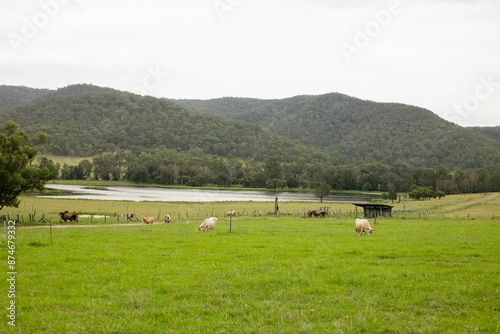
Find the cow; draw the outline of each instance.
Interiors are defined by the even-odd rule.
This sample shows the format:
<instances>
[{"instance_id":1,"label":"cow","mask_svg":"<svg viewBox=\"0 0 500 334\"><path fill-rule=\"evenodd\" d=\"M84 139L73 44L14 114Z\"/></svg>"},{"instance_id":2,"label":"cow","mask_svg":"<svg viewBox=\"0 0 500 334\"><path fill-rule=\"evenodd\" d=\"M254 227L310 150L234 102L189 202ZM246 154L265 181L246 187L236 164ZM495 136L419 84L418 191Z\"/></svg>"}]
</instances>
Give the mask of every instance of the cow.
<instances>
[{"instance_id":1,"label":"cow","mask_svg":"<svg viewBox=\"0 0 500 334\"><path fill-rule=\"evenodd\" d=\"M327 212L324 210L315 210L315 216L318 217L318 216L325 217L325 216Z\"/></svg>"},{"instance_id":2,"label":"cow","mask_svg":"<svg viewBox=\"0 0 500 334\"><path fill-rule=\"evenodd\" d=\"M60 219L61 218L66 224L67 220L72 221L78 222L78 216L75 212L71 213L67 212L69 211L59 212Z\"/></svg>"},{"instance_id":3,"label":"cow","mask_svg":"<svg viewBox=\"0 0 500 334\"><path fill-rule=\"evenodd\" d=\"M170 223L171 221L171 217L168 213L164 218L164 223Z\"/></svg>"},{"instance_id":4,"label":"cow","mask_svg":"<svg viewBox=\"0 0 500 334\"><path fill-rule=\"evenodd\" d=\"M236 211L227 211L224 215L224 217L231 216L236 216Z\"/></svg>"},{"instance_id":5,"label":"cow","mask_svg":"<svg viewBox=\"0 0 500 334\"><path fill-rule=\"evenodd\" d=\"M211 218L206 218L198 227L198 231L204 230L202 231L214 230L216 226L218 219L219 218L213 217L209 217Z\"/></svg>"},{"instance_id":6,"label":"cow","mask_svg":"<svg viewBox=\"0 0 500 334\"><path fill-rule=\"evenodd\" d=\"M315 217L322 216L320 217L325 217L326 213L326 211L324 210L309 210L307 213L307 215L311 218L313 214Z\"/></svg>"},{"instance_id":7,"label":"cow","mask_svg":"<svg viewBox=\"0 0 500 334\"><path fill-rule=\"evenodd\" d=\"M142 222L145 224L153 224L156 220L158 218L154 217L142 217Z\"/></svg>"},{"instance_id":8,"label":"cow","mask_svg":"<svg viewBox=\"0 0 500 334\"><path fill-rule=\"evenodd\" d=\"M356 219L355 222L356 226L355 230L360 236L364 233L365 235L367 231L370 234L372 234L374 230L372 228L370 225L368 220L366 219Z\"/></svg>"},{"instance_id":9,"label":"cow","mask_svg":"<svg viewBox=\"0 0 500 334\"><path fill-rule=\"evenodd\" d=\"M135 214L131 212L127 212L127 221L132 221L136 218Z\"/></svg>"}]
</instances>

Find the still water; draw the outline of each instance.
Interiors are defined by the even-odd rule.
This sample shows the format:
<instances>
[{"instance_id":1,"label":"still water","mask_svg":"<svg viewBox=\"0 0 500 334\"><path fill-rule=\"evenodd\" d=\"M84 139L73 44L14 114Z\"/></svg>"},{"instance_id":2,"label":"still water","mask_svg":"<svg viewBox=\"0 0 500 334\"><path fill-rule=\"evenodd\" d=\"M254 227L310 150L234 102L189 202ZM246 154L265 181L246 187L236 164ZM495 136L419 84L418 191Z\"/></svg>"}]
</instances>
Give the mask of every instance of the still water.
<instances>
[{"instance_id":1,"label":"still water","mask_svg":"<svg viewBox=\"0 0 500 334\"><path fill-rule=\"evenodd\" d=\"M274 201L276 196L282 201L299 201L318 202L319 200L314 194L308 193L261 191L208 190L192 189L174 189L147 187L122 187L114 186L106 187L106 190L94 189L89 189L82 186L74 185L47 184L45 188L68 191L72 194L41 196L38 197L63 198L103 200L147 201L180 202L212 202L235 201L248 201L265 202ZM366 194L336 194L323 199L323 202L336 203L361 201L362 202L368 202L378 195Z\"/></svg>"},{"instance_id":2,"label":"still water","mask_svg":"<svg viewBox=\"0 0 500 334\"><path fill-rule=\"evenodd\" d=\"M38 197L63 198L103 200L151 201L180 202L210 202L233 201L256 201L261 202L274 201L276 196L282 201L318 201L314 194L306 193L275 192L263 191L242 191L220 190L180 189L172 189L148 187L116 187L114 186L106 187L107 190L93 189L87 189L81 186L73 185L47 184L46 188L73 192L71 194L42 196Z\"/></svg>"}]
</instances>

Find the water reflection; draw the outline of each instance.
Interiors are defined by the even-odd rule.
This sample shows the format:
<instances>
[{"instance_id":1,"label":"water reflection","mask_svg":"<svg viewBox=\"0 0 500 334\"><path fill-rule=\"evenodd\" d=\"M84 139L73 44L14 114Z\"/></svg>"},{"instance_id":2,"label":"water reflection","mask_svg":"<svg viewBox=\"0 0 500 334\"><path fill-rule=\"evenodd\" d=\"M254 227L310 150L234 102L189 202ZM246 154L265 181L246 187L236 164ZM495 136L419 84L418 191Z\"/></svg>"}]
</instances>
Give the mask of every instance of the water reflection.
<instances>
[{"instance_id":1,"label":"water reflection","mask_svg":"<svg viewBox=\"0 0 500 334\"><path fill-rule=\"evenodd\" d=\"M280 201L319 201L313 194L305 193L276 192L260 191L242 191L220 190L180 189L172 189L148 187L122 187L114 186L106 187L106 190L96 189L90 189L82 186L72 185L48 184L45 188L69 191L73 194L42 196L38 197L106 200L148 201L183 202L211 202L234 201L254 201L263 202L274 201L277 195Z\"/></svg>"},{"instance_id":2,"label":"water reflection","mask_svg":"<svg viewBox=\"0 0 500 334\"><path fill-rule=\"evenodd\" d=\"M174 189L147 187L128 187L110 186L105 189L90 189L82 186L74 185L48 184L46 188L72 192L71 194L43 196L38 197L104 200L127 201L152 201L175 202L213 202L236 201L248 201L265 202L274 201L276 196L282 201L299 201L318 202L319 200L314 194L308 193L275 192L271 191L245 191L223 190L178 189ZM336 202L370 201L378 195L368 194L336 194L323 199L323 202L327 202L331 203Z\"/></svg>"}]
</instances>

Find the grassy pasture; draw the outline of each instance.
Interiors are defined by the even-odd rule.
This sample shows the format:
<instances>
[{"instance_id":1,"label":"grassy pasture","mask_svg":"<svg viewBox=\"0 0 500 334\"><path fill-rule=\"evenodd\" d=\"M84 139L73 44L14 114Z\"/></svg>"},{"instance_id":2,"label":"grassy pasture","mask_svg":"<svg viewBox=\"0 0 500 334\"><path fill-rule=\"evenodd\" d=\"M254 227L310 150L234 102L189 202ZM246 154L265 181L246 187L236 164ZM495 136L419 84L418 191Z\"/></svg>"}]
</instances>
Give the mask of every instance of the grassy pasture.
<instances>
[{"instance_id":1,"label":"grassy pasture","mask_svg":"<svg viewBox=\"0 0 500 334\"><path fill-rule=\"evenodd\" d=\"M5 208L1 213L7 215L11 218L24 218L23 224L28 225L28 214L35 213L35 220L39 220L43 214L54 223L59 223L58 213L65 210L85 215L91 214L98 215L109 215L108 223L117 222L117 216L125 214L130 211L135 213L138 217L145 216L163 216L168 213L177 221L197 221L209 216L223 216L224 212L232 210L238 211L238 215L251 216L255 214L261 216L274 209L274 202L223 202L203 203L181 202L147 202L113 201L83 200L52 198L40 198L24 196L18 208ZM279 202L280 210L284 215L298 215L310 209L316 209L322 206L330 206L331 210L353 214L354 206L348 203L340 204L326 204L302 202ZM85 224L90 223L90 218L79 218L79 224ZM95 219L93 223L103 223L103 220ZM124 222L123 216L119 222Z\"/></svg>"},{"instance_id":2,"label":"grassy pasture","mask_svg":"<svg viewBox=\"0 0 500 334\"><path fill-rule=\"evenodd\" d=\"M229 219L221 217L215 232L195 232L199 219L183 219L171 224L54 228L52 243L47 228L16 228L16 307L16 332L23 333L477 333L498 333L500 329L500 263L499 219L438 219L378 219L373 235L359 237L355 232L352 218L305 219L293 216L242 216L233 218L233 231L229 233ZM12 331L4 315L0 332ZM7 268L7 246L1 244L2 257ZM0 289L8 292L8 282L2 278ZM146 211L159 203L143 203ZM6 307L8 302L5 292L2 299ZM106 202L108 206L128 204ZM115 211L113 207L102 211Z\"/></svg>"},{"instance_id":3,"label":"grassy pasture","mask_svg":"<svg viewBox=\"0 0 500 334\"><path fill-rule=\"evenodd\" d=\"M394 210L419 210L423 212L431 211L437 214L443 214L448 217L487 217L500 216L500 193L483 193L479 194L450 195L440 199L424 200L420 201L408 200L392 204L390 205L394 205Z\"/></svg>"},{"instance_id":4,"label":"grassy pasture","mask_svg":"<svg viewBox=\"0 0 500 334\"><path fill-rule=\"evenodd\" d=\"M49 198L40 198L28 196L22 196L19 208L5 208L1 211L1 215L8 215L12 219L19 218L24 225L30 224L28 214L35 214L35 226L43 214L54 223L59 223L58 213L65 210L74 211L81 215L107 215L106 223L119 222L124 222L123 215L130 211L136 213L137 217L146 216L163 216L168 213L177 221L197 221L208 216L222 216L224 212L231 210L237 211L239 215L251 216L255 213L259 216L265 216L267 212L274 210L274 202L229 202L199 203L177 202L173 203L161 202L104 201ZM394 218L402 219L453 218L467 218L474 219L500 217L500 193L487 193L483 194L450 195L443 198L422 201L404 200L395 203L385 202L394 206L393 211L406 210L411 212L403 214L394 213ZM284 215L299 215L310 209L328 206L333 219L353 218L355 214L355 207L349 203L279 202L280 210ZM79 218L79 224L91 224L90 218ZM103 219L96 219L92 219L92 223L104 223ZM361 215L362 210L358 210Z\"/></svg>"}]
</instances>

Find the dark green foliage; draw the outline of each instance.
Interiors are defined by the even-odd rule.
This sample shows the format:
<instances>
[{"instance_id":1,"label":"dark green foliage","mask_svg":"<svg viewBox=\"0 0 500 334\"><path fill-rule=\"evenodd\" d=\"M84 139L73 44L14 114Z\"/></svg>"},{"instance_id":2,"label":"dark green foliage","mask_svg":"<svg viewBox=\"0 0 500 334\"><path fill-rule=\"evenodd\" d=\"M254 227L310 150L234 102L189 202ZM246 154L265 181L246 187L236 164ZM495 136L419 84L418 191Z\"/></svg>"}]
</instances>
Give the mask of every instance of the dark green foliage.
<instances>
[{"instance_id":1,"label":"dark green foliage","mask_svg":"<svg viewBox=\"0 0 500 334\"><path fill-rule=\"evenodd\" d=\"M278 100L264 100L244 98L225 98L209 100L177 100L157 99L90 85L75 85L53 91L34 92L19 86L14 109L0 113L0 121L15 120L31 138L40 131L46 133L51 145L44 152L57 155L90 157L75 166L52 166L61 179L126 180L139 183L202 186L209 185L277 188L304 188L317 189L320 184L338 190L378 191L387 193L387 198L396 199L399 193L422 187L446 194L474 192L500 191L499 165L500 157L498 128L463 128L443 120L428 110L400 104L365 101L335 93L316 96L299 96ZM13 87L1 86L0 97L13 92ZM40 161L44 167L50 167L50 161Z\"/></svg>"},{"instance_id":2,"label":"dark green foliage","mask_svg":"<svg viewBox=\"0 0 500 334\"><path fill-rule=\"evenodd\" d=\"M425 187L416 187L416 188L411 191L410 190L409 196L410 198L418 200L425 199L429 199L437 197L436 192L429 188Z\"/></svg>"},{"instance_id":3,"label":"dark green foliage","mask_svg":"<svg viewBox=\"0 0 500 334\"><path fill-rule=\"evenodd\" d=\"M322 182L316 187L315 192L315 196L319 198L320 198L320 202L323 202L323 198L327 197L330 193L330 186L329 184L325 182Z\"/></svg>"},{"instance_id":4,"label":"dark green foliage","mask_svg":"<svg viewBox=\"0 0 500 334\"><path fill-rule=\"evenodd\" d=\"M387 199L392 201L393 203L398 197L398 195L396 186L392 183L391 182L388 186L388 188Z\"/></svg>"},{"instance_id":5,"label":"dark green foliage","mask_svg":"<svg viewBox=\"0 0 500 334\"><path fill-rule=\"evenodd\" d=\"M500 126L495 126L497 127L472 127L468 129L470 129L494 140L500 145Z\"/></svg>"},{"instance_id":6,"label":"dark green foliage","mask_svg":"<svg viewBox=\"0 0 500 334\"><path fill-rule=\"evenodd\" d=\"M3 112L32 101L41 97L51 92L50 90L44 89L37 89L19 86L10 86L0 85L0 114Z\"/></svg>"},{"instance_id":7,"label":"dark green foliage","mask_svg":"<svg viewBox=\"0 0 500 334\"><path fill-rule=\"evenodd\" d=\"M498 147L500 135L499 127L483 131L476 128L464 128L443 120L428 110L408 105L392 103L379 103L362 100L336 93L317 96L299 96L278 100L267 100L224 98L204 101L196 100L178 100L177 102L205 114L220 115L255 124L281 135L294 139L308 146L320 149L330 155L336 164L357 164L361 162L384 162L390 164L405 162L415 166L432 167L443 165L449 168L486 168L490 170L500 164L500 151Z\"/></svg>"},{"instance_id":8,"label":"dark green foliage","mask_svg":"<svg viewBox=\"0 0 500 334\"><path fill-rule=\"evenodd\" d=\"M42 160L41 165L37 167L31 165L38 151L37 147L33 146L27 135L19 129L18 125L11 121L0 127L0 210L6 206L17 207L20 202L18 197L24 192L36 189L41 191L45 182L57 176L57 168L47 160Z\"/></svg>"},{"instance_id":9,"label":"dark green foliage","mask_svg":"<svg viewBox=\"0 0 500 334\"><path fill-rule=\"evenodd\" d=\"M199 150L199 154L210 154L224 157L230 155L247 159L262 161L271 156L283 161L292 161L297 156L304 156L311 160L318 159L326 160L326 156L319 151L311 150L282 137L262 130L256 126L222 119L218 117L199 115L167 100L148 97L142 97L129 93L89 87L70 86L66 90L60 90L46 97L20 107L4 116L8 119L12 119L21 124L29 135L42 130L49 135L52 145L49 150L52 154L80 156L89 156L104 152L113 152L121 149L139 152L148 148L161 148L179 151Z\"/></svg>"}]
</instances>

